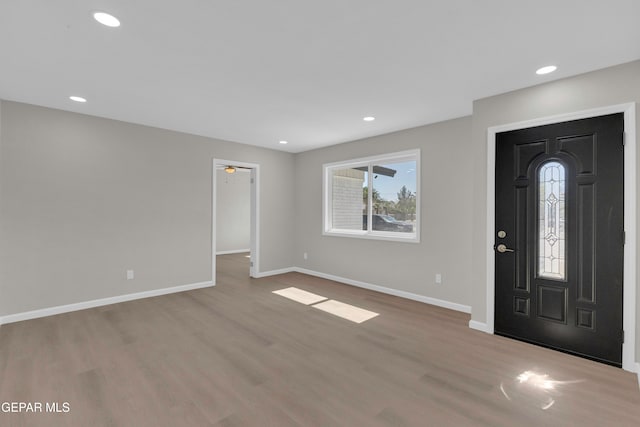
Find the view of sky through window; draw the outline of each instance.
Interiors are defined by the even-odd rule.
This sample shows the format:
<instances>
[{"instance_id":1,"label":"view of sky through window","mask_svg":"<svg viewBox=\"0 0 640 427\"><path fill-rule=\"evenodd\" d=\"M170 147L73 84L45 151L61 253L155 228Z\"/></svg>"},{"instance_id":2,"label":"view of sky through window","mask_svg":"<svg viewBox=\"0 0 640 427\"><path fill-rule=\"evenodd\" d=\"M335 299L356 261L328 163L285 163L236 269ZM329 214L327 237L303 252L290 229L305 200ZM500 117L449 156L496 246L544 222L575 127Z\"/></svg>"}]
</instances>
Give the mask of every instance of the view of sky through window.
<instances>
[{"instance_id":1,"label":"view of sky through window","mask_svg":"<svg viewBox=\"0 0 640 427\"><path fill-rule=\"evenodd\" d=\"M396 170L395 176L391 177L380 174L374 174L374 187L378 192L382 199L390 201L398 201L398 196L397 194L404 185L411 193L415 193L417 184L416 179L416 161L409 161L407 162L381 165L385 167ZM368 183L366 180L362 187L367 187Z\"/></svg>"}]
</instances>

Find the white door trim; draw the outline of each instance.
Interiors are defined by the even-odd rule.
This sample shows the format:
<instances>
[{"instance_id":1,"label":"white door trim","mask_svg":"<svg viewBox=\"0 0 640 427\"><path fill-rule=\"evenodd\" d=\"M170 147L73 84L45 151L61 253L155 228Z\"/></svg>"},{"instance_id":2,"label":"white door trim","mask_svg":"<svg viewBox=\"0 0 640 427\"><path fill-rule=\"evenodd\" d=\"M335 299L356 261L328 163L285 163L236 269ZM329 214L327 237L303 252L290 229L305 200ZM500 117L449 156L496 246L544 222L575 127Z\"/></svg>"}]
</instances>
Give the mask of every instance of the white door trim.
<instances>
[{"instance_id":1,"label":"white door trim","mask_svg":"<svg viewBox=\"0 0 640 427\"><path fill-rule=\"evenodd\" d=\"M487 139L487 188L486 265L487 269L486 284L486 327L481 328L479 322L471 321L469 325L475 329L481 329L490 334L494 334L495 296L495 253L493 247L495 232L495 166L496 134L502 132L616 113L624 113L625 150L624 155L624 225L626 233L626 243L624 248L623 303L623 326L625 333L623 348L622 368L628 371L636 372L635 352L636 330L636 261L637 225L636 208L637 198L636 169L636 103L629 103L552 116L497 126L489 127Z\"/></svg>"},{"instance_id":2,"label":"white door trim","mask_svg":"<svg viewBox=\"0 0 640 427\"><path fill-rule=\"evenodd\" d=\"M251 211L250 216L251 220L250 247L251 264L250 271L250 277L256 277L259 275L260 243L259 245L260 227L260 165L256 163L250 163L232 160L218 159L214 158L212 162L212 226L211 243L212 265L212 281L215 286L216 282L216 219L217 197L217 167L230 165L247 168L251 168L251 197L250 206Z\"/></svg>"}]
</instances>

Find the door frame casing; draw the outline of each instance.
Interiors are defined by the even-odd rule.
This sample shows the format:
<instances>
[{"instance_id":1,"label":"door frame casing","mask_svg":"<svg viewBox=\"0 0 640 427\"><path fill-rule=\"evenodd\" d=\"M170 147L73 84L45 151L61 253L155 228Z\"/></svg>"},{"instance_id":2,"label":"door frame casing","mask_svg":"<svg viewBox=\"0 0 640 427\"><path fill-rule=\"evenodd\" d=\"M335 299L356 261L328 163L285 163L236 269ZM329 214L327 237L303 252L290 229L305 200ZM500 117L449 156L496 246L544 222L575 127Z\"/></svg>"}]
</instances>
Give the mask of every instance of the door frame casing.
<instances>
[{"instance_id":1,"label":"door frame casing","mask_svg":"<svg viewBox=\"0 0 640 427\"><path fill-rule=\"evenodd\" d=\"M212 226L211 230L212 280L213 284L216 285L216 241L217 235L216 230L217 226L216 222L217 196L217 167L231 165L251 169L251 178L253 181L250 185L250 207L251 211L250 216L250 258L251 262L250 271L250 277L258 277L259 273L259 250L260 246L259 242L260 230L260 165L256 163L250 163L231 160L219 159L214 158L212 161Z\"/></svg>"},{"instance_id":2,"label":"door frame casing","mask_svg":"<svg viewBox=\"0 0 640 427\"><path fill-rule=\"evenodd\" d=\"M623 295L623 327L625 335L622 351L622 369L636 373L635 351L636 331L636 264L637 223L636 210L637 196L636 171L637 167L636 150L636 103L622 104L545 117L536 119L489 127L487 138L487 199L486 248L486 324L481 328L479 322L470 321L470 327L481 330L490 334L494 334L495 306L495 252L493 248L495 237L495 192L496 134L503 132L618 113L624 113L624 227L626 235L624 250Z\"/></svg>"}]
</instances>

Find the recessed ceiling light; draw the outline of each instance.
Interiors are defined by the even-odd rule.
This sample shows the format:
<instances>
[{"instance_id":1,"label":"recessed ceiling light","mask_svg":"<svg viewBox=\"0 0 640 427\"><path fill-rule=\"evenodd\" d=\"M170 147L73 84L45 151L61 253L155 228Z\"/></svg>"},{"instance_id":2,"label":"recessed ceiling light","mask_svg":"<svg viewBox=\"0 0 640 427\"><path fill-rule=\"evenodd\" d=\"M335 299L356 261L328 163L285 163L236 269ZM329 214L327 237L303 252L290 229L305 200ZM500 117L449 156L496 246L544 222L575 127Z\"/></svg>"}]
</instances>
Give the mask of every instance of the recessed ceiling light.
<instances>
[{"instance_id":1,"label":"recessed ceiling light","mask_svg":"<svg viewBox=\"0 0 640 427\"><path fill-rule=\"evenodd\" d=\"M550 65L538 69L536 72L536 74L541 75L548 74L553 72L558 68L554 65Z\"/></svg>"},{"instance_id":2,"label":"recessed ceiling light","mask_svg":"<svg viewBox=\"0 0 640 427\"><path fill-rule=\"evenodd\" d=\"M85 98L77 96L70 96L69 99L76 102L83 103L87 102L87 100Z\"/></svg>"},{"instance_id":3,"label":"recessed ceiling light","mask_svg":"<svg viewBox=\"0 0 640 427\"><path fill-rule=\"evenodd\" d=\"M120 25L120 21L114 16L110 14L103 12L94 12L93 15L94 19L100 23L106 26L111 27L119 27Z\"/></svg>"},{"instance_id":4,"label":"recessed ceiling light","mask_svg":"<svg viewBox=\"0 0 640 427\"><path fill-rule=\"evenodd\" d=\"M369 116L365 117L364 116L363 120L368 122L376 120L375 119L375 117Z\"/></svg>"},{"instance_id":5,"label":"recessed ceiling light","mask_svg":"<svg viewBox=\"0 0 640 427\"><path fill-rule=\"evenodd\" d=\"M284 145L288 143L288 141L282 140L280 141L279 142L279 143Z\"/></svg>"}]
</instances>

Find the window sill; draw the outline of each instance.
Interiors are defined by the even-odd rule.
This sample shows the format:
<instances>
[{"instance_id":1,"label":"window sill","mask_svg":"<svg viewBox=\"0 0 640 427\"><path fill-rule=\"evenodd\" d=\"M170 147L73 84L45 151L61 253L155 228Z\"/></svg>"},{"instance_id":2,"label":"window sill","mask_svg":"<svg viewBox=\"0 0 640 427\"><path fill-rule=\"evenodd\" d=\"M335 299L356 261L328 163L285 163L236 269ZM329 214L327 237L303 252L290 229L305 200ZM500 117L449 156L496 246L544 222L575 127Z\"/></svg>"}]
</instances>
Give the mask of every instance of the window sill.
<instances>
[{"instance_id":1,"label":"window sill","mask_svg":"<svg viewBox=\"0 0 640 427\"><path fill-rule=\"evenodd\" d=\"M324 236L337 237L344 237L362 239L374 240L389 241L409 243L421 243L417 233L407 233L403 236L406 233L380 232L366 232L342 230L326 230L322 232Z\"/></svg>"}]
</instances>

